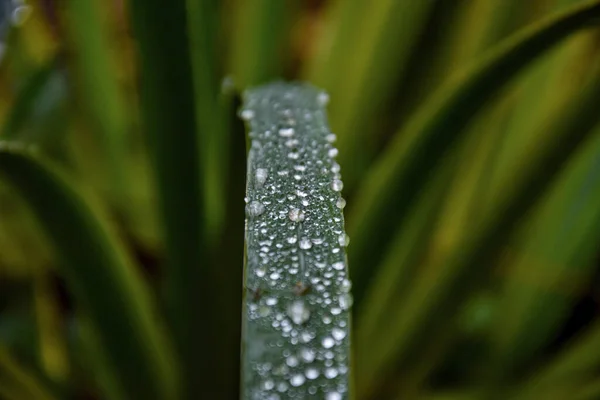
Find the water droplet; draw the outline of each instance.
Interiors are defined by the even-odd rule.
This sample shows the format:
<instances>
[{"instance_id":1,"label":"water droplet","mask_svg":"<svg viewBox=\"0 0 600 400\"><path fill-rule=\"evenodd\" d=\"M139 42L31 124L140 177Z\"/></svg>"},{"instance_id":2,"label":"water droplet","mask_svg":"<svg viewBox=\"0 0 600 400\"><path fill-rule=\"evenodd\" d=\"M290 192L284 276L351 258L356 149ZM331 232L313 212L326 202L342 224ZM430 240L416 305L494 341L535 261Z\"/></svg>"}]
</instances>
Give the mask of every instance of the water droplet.
<instances>
[{"instance_id":1,"label":"water droplet","mask_svg":"<svg viewBox=\"0 0 600 400\"><path fill-rule=\"evenodd\" d=\"M288 387L287 383L283 382L280 382L277 387L277 390L281 393L283 393L287 391Z\"/></svg>"},{"instance_id":2,"label":"water droplet","mask_svg":"<svg viewBox=\"0 0 600 400\"><path fill-rule=\"evenodd\" d=\"M312 242L307 238L303 238L300 242L299 244L300 248L306 250L306 249L310 249L312 246Z\"/></svg>"},{"instance_id":3,"label":"water droplet","mask_svg":"<svg viewBox=\"0 0 600 400\"><path fill-rule=\"evenodd\" d=\"M331 171L332 172L336 174L339 173L341 169L340 165L336 162L335 162L332 164Z\"/></svg>"},{"instance_id":4,"label":"water droplet","mask_svg":"<svg viewBox=\"0 0 600 400\"><path fill-rule=\"evenodd\" d=\"M21 5L17 7L16 7L13 12L11 17L12 19L13 24L18 25L20 25L24 23L31 13L31 7L27 5Z\"/></svg>"},{"instance_id":5,"label":"water droplet","mask_svg":"<svg viewBox=\"0 0 600 400\"><path fill-rule=\"evenodd\" d=\"M317 101L319 105L324 106L328 104L330 99L328 93L324 92L320 92L317 96Z\"/></svg>"},{"instance_id":6,"label":"water droplet","mask_svg":"<svg viewBox=\"0 0 600 400\"><path fill-rule=\"evenodd\" d=\"M346 234L341 234L338 238L338 242L340 246L348 246L350 241L350 239L348 235Z\"/></svg>"},{"instance_id":7,"label":"water droplet","mask_svg":"<svg viewBox=\"0 0 600 400\"><path fill-rule=\"evenodd\" d=\"M286 359L286 363L289 367L293 367L292 368L298 365L299 363L298 358L294 356L290 356Z\"/></svg>"},{"instance_id":8,"label":"water droplet","mask_svg":"<svg viewBox=\"0 0 600 400\"><path fill-rule=\"evenodd\" d=\"M326 140L330 143L331 143L335 142L337 138L335 134L331 133L326 136Z\"/></svg>"},{"instance_id":9,"label":"water droplet","mask_svg":"<svg viewBox=\"0 0 600 400\"><path fill-rule=\"evenodd\" d=\"M351 281L347 279L344 279L341 284L341 287L342 291L346 293L350 292L352 285Z\"/></svg>"},{"instance_id":10,"label":"water droplet","mask_svg":"<svg viewBox=\"0 0 600 400\"><path fill-rule=\"evenodd\" d=\"M271 390L275 387L275 383L271 380L270 379L263 382L263 389L266 390Z\"/></svg>"},{"instance_id":11,"label":"water droplet","mask_svg":"<svg viewBox=\"0 0 600 400\"><path fill-rule=\"evenodd\" d=\"M305 216L304 212L298 209L294 208L292 209L291 209L288 215L290 220L294 222L300 222L304 221L305 217Z\"/></svg>"},{"instance_id":12,"label":"water droplet","mask_svg":"<svg viewBox=\"0 0 600 400\"><path fill-rule=\"evenodd\" d=\"M300 352L300 356L303 361L307 363L313 362L316 356L316 355L314 350L307 348L303 348Z\"/></svg>"},{"instance_id":13,"label":"water droplet","mask_svg":"<svg viewBox=\"0 0 600 400\"><path fill-rule=\"evenodd\" d=\"M278 280L280 278L280 274L278 272L274 272L270 274L270 279L273 280Z\"/></svg>"},{"instance_id":14,"label":"water droplet","mask_svg":"<svg viewBox=\"0 0 600 400\"><path fill-rule=\"evenodd\" d=\"M265 306L261 306L258 311L259 316L264 317L270 316L271 310L269 307Z\"/></svg>"},{"instance_id":15,"label":"water droplet","mask_svg":"<svg viewBox=\"0 0 600 400\"><path fill-rule=\"evenodd\" d=\"M264 206L261 202L257 201L251 201L246 207L246 212L248 216L253 217L261 215L265 210Z\"/></svg>"},{"instance_id":16,"label":"water droplet","mask_svg":"<svg viewBox=\"0 0 600 400\"><path fill-rule=\"evenodd\" d=\"M300 336L300 338L303 343L307 343L311 341L314 337L314 335L309 332L302 332Z\"/></svg>"},{"instance_id":17,"label":"water droplet","mask_svg":"<svg viewBox=\"0 0 600 400\"><path fill-rule=\"evenodd\" d=\"M328 152L328 156L332 158L336 157L337 156L339 152L337 148L331 148Z\"/></svg>"},{"instance_id":18,"label":"water droplet","mask_svg":"<svg viewBox=\"0 0 600 400\"><path fill-rule=\"evenodd\" d=\"M349 309L352 305L353 304L353 300L352 296L348 293L344 294L339 296L339 301L340 307L345 310Z\"/></svg>"},{"instance_id":19,"label":"water droplet","mask_svg":"<svg viewBox=\"0 0 600 400\"><path fill-rule=\"evenodd\" d=\"M295 128L282 128L280 129L279 130L279 135L282 137L289 137L293 136L295 132L294 129Z\"/></svg>"},{"instance_id":20,"label":"water droplet","mask_svg":"<svg viewBox=\"0 0 600 400\"><path fill-rule=\"evenodd\" d=\"M268 170L264 168L257 168L256 171L255 175L258 186L262 186L266 181L268 177Z\"/></svg>"},{"instance_id":21,"label":"water droplet","mask_svg":"<svg viewBox=\"0 0 600 400\"><path fill-rule=\"evenodd\" d=\"M301 324L307 321L310 317L310 311L302 300L297 300L292 303L288 308L287 313L292 320L295 324Z\"/></svg>"},{"instance_id":22,"label":"water droplet","mask_svg":"<svg viewBox=\"0 0 600 400\"><path fill-rule=\"evenodd\" d=\"M343 188L343 183L341 180L337 179L334 179L332 183L332 189L337 192L340 192Z\"/></svg>"},{"instance_id":23,"label":"water droplet","mask_svg":"<svg viewBox=\"0 0 600 400\"><path fill-rule=\"evenodd\" d=\"M276 305L278 303L278 299L274 297L270 297L265 299L265 304L271 306Z\"/></svg>"},{"instance_id":24,"label":"water droplet","mask_svg":"<svg viewBox=\"0 0 600 400\"><path fill-rule=\"evenodd\" d=\"M297 375L293 375L290 380L290 384L295 387L298 387L305 383L305 378L304 376L300 374L295 374Z\"/></svg>"},{"instance_id":25,"label":"water droplet","mask_svg":"<svg viewBox=\"0 0 600 400\"><path fill-rule=\"evenodd\" d=\"M344 198L340 197L340 199L339 197L336 203L336 206L341 209L343 209L346 205L346 200Z\"/></svg>"},{"instance_id":26,"label":"water droplet","mask_svg":"<svg viewBox=\"0 0 600 400\"><path fill-rule=\"evenodd\" d=\"M340 393L336 392L329 392L326 397L326 400L342 400L342 396Z\"/></svg>"},{"instance_id":27,"label":"water droplet","mask_svg":"<svg viewBox=\"0 0 600 400\"><path fill-rule=\"evenodd\" d=\"M319 377L319 371L315 368L311 367L311 368L306 369L305 374L308 379L313 380Z\"/></svg>"},{"instance_id":28,"label":"water droplet","mask_svg":"<svg viewBox=\"0 0 600 400\"><path fill-rule=\"evenodd\" d=\"M290 244L295 244L297 241L297 237L293 236L287 239L287 242Z\"/></svg>"},{"instance_id":29,"label":"water droplet","mask_svg":"<svg viewBox=\"0 0 600 400\"><path fill-rule=\"evenodd\" d=\"M333 264L332 263L332 267L336 270L340 271L344 269L345 267L344 263L342 262L337 262Z\"/></svg>"},{"instance_id":30,"label":"water droplet","mask_svg":"<svg viewBox=\"0 0 600 400\"><path fill-rule=\"evenodd\" d=\"M248 121L254 118L255 114L255 113L253 110L249 109L245 109L241 111L240 115L243 120Z\"/></svg>"},{"instance_id":31,"label":"water droplet","mask_svg":"<svg viewBox=\"0 0 600 400\"><path fill-rule=\"evenodd\" d=\"M346 337L346 333L343 329L337 328L333 328L332 330L332 334L333 338L337 340L341 340L345 338Z\"/></svg>"},{"instance_id":32,"label":"water droplet","mask_svg":"<svg viewBox=\"0 0 600 400\"><path fill-rule=\"evenodd\" d=\"M335 344L335 342L333 338L329 337L324 337L321 343L324 348L327 349L328 349L334 346Z\"/></svg>"},{"instance_id":33,"label":"water droplet","mask_svg":"<svg viewBox=\"0 0 600 400\"><path fill-rule=\"evenodd\" d=\"M324 373L325 377L329 379L332 379L338 376L338 370L334 368L327 368Z\"/></svg>"}]
</instances>

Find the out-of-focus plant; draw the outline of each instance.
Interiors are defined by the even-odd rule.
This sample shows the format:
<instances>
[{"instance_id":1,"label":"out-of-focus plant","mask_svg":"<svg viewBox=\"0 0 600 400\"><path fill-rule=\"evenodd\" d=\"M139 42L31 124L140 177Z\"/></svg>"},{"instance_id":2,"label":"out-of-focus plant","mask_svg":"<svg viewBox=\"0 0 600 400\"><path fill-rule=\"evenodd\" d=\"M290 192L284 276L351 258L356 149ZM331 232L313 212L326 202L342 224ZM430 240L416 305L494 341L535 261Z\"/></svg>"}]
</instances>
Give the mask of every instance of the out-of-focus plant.
<instances>
[{"instance_id":1,"label":"out-of-focus plant","mask_svg":"<svg viewBox=\"0 0 600 400\"><path fill-rule=\"evenodd\" d=\"M113 399L283 399L287 398L364 399L595 399L600 397L598 291L600 224L600 0L377 0L283 1L269 0L84 1L6 0L1 8L0 128L0 397L10 399L101 398ZM325 91L303 84L267 83L282 80L303 80Z\"/></svg>"}]
</instances>

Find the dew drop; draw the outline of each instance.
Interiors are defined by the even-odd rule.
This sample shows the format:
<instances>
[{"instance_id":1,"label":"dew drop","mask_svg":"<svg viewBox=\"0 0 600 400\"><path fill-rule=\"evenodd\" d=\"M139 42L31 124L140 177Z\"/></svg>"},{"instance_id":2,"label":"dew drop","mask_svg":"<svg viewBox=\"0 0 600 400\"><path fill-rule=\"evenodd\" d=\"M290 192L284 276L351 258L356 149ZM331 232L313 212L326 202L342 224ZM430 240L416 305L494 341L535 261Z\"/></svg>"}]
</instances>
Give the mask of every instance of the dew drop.
<instances>
[{"instance_id":1,"label":"dew drop","mask_svg":"<svg viewBox=\"0 0 600 400\"><path fill-rule=\"evenodd\" d=\"M253 110L249 109L245 109L241 111L240 115L243 120L248 121L254 118L255 114Z\"/></svg>"},{"instance_id":2,"label":"dew drop","mask_svg":"<svg viewBox=\"0 0 600 400\"><path fill-rule=\"evenodd\" d=\"M350 239L348 235L346 234L341 234L338 238L338 242L340 246L348 246L350 241Z\"/></svg>"},{"instance_id":3,"label":"dew drop","mask_svg":"<svg viewBox=\"0 0 600 400\"><path fill-rule=\"evenodd\" d=\"M305 217L305 216L304 212L296 208L292 208L294 209L291 209L288 215L290 220L294 222L300 222L304 221Z\"/></svg>"},{"instance_id":4,"label":"dew drop","mask_svg":"<svg viewBox=\"0 0 600 400\"><path fill-rule=\"evenodd\" d=\"M298 365L299 363L298 358L294 356L290 356L286 358L286 363L289 367L293 367L292 368Z\"/></svg>"},{"instance_id":5,"label":"dew drop","mask_svg":"<svg viewBox=\"0 0 600 400\"><path fill-rule=\"evenodd\" d=\"M293 375L290 380L290 384L295 387L298 387L305 383L305 378L304 376L300 374L295 374L297 375Z\"/></svg>"},{"instance_id":6,"label":"dew drop","mask_svg":"<svg viewBox=\"0 0 600 400\"><path fill-rule=\"evenodd\" d=\"M348 293L345 294L341 295L340 294L339 301L340 307L345 310L349 309L352 305L353 304L353 300L352 296Z\"/></svg>"},{"instance_id":7,"label":"dew drop","mask_svg":"<svg viewBox=\"0 0 600 400\"><path fill-rule=\"evenodd\" d=\"M326 140L330 143L331 143L335 142L337 138L335 134L331 133L327 135L326 136Z\"/></svg>"},{"instance_id":8,"label":"dew drop","mask_svg":"<svg viewBox=\"0 0 600 400\"><path fill-rule=\"evenodd\" d=\"M292 137L294 134L294 128L282 128L280 129L279 130L279 135L282 137Z\"/></svg>"},{"instance_id":9,"label":"dew drop","mask_svg":"<svg viewBox=\"0 0 600 400\"><path fill-rule=\"evenodd\" d=\"M338 370L334 368L327 368L324 373L325 377L329 379L332 379L338 376Z\"/></svg>"},{"instance_id":10,"label":"dew drop","mask_svg":"<svg viewBox=\"0 0 600 400\"><path fill-rule=\"evenodd\" d=\"M337 328L333 328L332 330L332 334L333 338L337 340L341 340L345 338L346 337L346 333L343 329Z\"/></svg>"},{"instance_id":11,"label":"dew drop","mask_svg":"<svg viewBox=\"0 0 600 400\"><path fill-rule=\"evenodd\" d=\"M305 238L304 238L300 241L299 246L300 248L306 250L306 249L310 249L312 247L312 243L309 239Z\"/></svg>"},{"instance_id":12,"label":"dew drop","mask_svg":"<svg viewBox=\"0 0 600 400\"><path fill-rule=\"evenodd\" d=\"M311 368L306 369L305 374L306 377L311 380L317 379L319 375L319 371L315 368L311 367Z\"/></svg>"},{"instance_id":13,"label":"dew drop","mask_svg":"<svg viewBox=\"0 0 600 400\"><path fill-rule=\"evenodd\" d=\"M336 392L329 392L326 397L326 400L342 400L342 397L340 393Z\"/></svg>"},{"instance_id":14,"label":"dew drop","mask_svg":"<svg viewBox=\"0 0 600 400\"><path fill-rule=\"evenodd\" d=\"M338 179L334 179L332 183L332 189L337 192L340 192L343 188L343 183L342 181Z\"/></svg>"},{"instance_id":15,"label":"dew drop","mask_svg":"<svg viewBox=\"0 0 600 400\"><path fill-rule=\"evenodd\" d=\"M283 382L280 382L277 387L277 390L281 393L282 393L286 392L288 388L287 383Z\"/></svg>"},{"instance_id":16,"label":"dew drop","mask_svg":"<svg viewBox=\"0 0 600 400\"><path fill-rule=\"evenodd\" d=\"M348 293L350 292L352 285L351 281L347 279L344 279L341 283L341 288L343 292Z\"/></svg>"},{"instance_id":17,"label":"dew drop","mask_svg":"<svg viewBox=\"0 0 600 400\"><path fill-rule=\"evenodd\" d=\"M292 236L288 238L287 237L287 242L290 244L295 244L297 242L297 238L298 237Z\"/></svg>"},{"instance_id":18,"label":"dew drop","mask_svg":"<svg viewBox=\"0 0 600 400\"><path fill-rule=\"evenodd\" d=\"M257 201L251 201L246 207L246 211L248 216L253 217L261 215L265 210L264 206L261 202Z\"/></svg>"},{"instance_id":19,"label":"dew drop","mask_svg":"<svg viewBox=\"0 0 600 400\"><path fill-rule=\"evenodd\" d=\"M260 186L262 186L266 181L268 177L268 170L264 168L257 168L256 171L255 175L257 184Z\"/></svg>"},{"instance_id":20,"label":"dew drop","mask_svg":"<svg viewBox=\"0 0 600 400\"><path fill-rule=\"evenodd\" d=\"M301 324L306 322L310 317L310 311L302 300L295 301L288 307L287 312L288 315L295 324Z\"/></svg>"},{"instance_id":21,"label":"dew drop","mask_svg":"<svg viewBox=\"0 0 600 400\"><path fill-rule=\"evenodd\" d=\"M320 92L317 96L317 101L320 106L324 106L328 104L330 99L328 93L324 92Z\"/></svg>"},{"instance_id":22,"label":"dew drop","mask_svg":"<svg viewBox=\"0 0 600 400\"><path fill-rule=\"evenodd\" d=\"M258 311L259 316L262 317L266 317L270 315L271 314L271 310L269 307L265 306L261 306Z\"/></svg>"},{"instance_id":23,"label":"dew drop","mask_svg":"<svg viewBox=\"0 0 600 400\"><path fill-rule=\"evenodd\" d=\"M328 152L328 156L331 158L333 158L337 156L339 152L337 148L331 148Z\"/></svg>"},{"instance_id":24,"label":"dew drop","mask_svg":"<svg viewBox=\"0 0 600 400\"><path fill-rule=\"evenodd\" d=\"M324 348L327 349L328 349L334 346L335 344L335 342L333 338L329 337L324 337L321 343Z\"/></svg>"},{"instance_id":25,"label":"dew drop","mask_svg":"<svg viewBox=\"0 0 600 400\"><path fill-rule=\"evenodd\" d=\"M344 269L345 267L344 263L342 262L337 262L333 264L332 263L332 267L336 270L340 271Z\"/></svg>"},{"instance_id":26,"label":"dew drop","mask_svg":"<svg viewBox=\"0 0 600 400\"><path fill-rule=\"evenodd\" d=\"M316 355L314 350L307 348L303 348L300 352L300 356L303 361L307 363L313 362L316 356Z\"/></svg>"},{"instance_id":27,"label":"dew drop","mask_svg":"<svg viewBox=\"0 0 600 400\"><path fill-rule=\"evenodd\" d=\"M262 384L264 390L271 390L275 387L275 383L271 380L270 379L265 381L264 380L263 385Z\"/></svg>"},{"instance_id":28,"label":"dew drop","mask_svg":"<svg viewBox=\"0 0 600 400\"><path fill-rule=\"evenodd\" d=\"M337 207L341 209L343 209L346 205L346 200L341 197L337 200L336 205Z\"/></svg>"}]
</instances>

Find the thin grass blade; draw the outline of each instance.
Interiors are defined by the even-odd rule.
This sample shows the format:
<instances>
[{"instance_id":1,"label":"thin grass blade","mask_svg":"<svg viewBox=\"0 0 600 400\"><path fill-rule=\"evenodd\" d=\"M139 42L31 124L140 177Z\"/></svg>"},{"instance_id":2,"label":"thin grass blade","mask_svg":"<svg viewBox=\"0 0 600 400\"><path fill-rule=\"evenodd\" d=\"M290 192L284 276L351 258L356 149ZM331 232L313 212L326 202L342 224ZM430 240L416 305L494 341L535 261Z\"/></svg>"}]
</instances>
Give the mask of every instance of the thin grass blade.
<instances>
[{"instance_id":1,"label":"thin grass blade","mask_svg":"<svg viewBox=\"0 0 600 400\"><path fill-rule=\"evenodd\" d=\"M199 393L215 396L222 386L228 384L233 378L219 376L219 360L218 347L206 344L219 343L219 306L221 295L215 284L214 269L209 266L206 238L206 221L201 169L199 136L197 132L194 97L194 83L185 0L173 1L166 8L162 1L132 0L129 4L129 13L137 46L137 59L140 76L140 95L143 128L147 136L157 185L160 213L166 251L166 261L164 285L166 309L183 369L183 378L186 385L182 398L193 398Z\"/></svg>"},{"instance_id":2,"label":"thin grass blade","mask_svg":"<svg viewBox=\"0 0 600 400\"><path fill-rule=\"evenodd\" d=\"M67 23L75 55L76 75L78 79L78 96L86 110L88 121L104 145L104 156L111 180L111 195L120 210L126 209L128 195L127 170L124 163L127 152L127 141L129 126L127 114L126 100L117 80L117 72L109 38L109 29L103 17L107 14L109 3L97 0L84 1L70 0L67 4Z\"/></svg>"},{"instance_id":3,"label":"thin grass blade","mask_svg":"<svg viewBox=\"0 0 600 400\"><path fill-rule=\"evenodd\" d=\"M42 381L32 372L28 370L15 359L7 348L0 344L0 395L7 400L18 400L27 398L33 400L53 400L57 399L50 388L46 387Z\"/></svg>"},{"instance_id":4,"label":"thin grass blade","mask_svg":"<svg viewBox=\"0 0 600 400\"><path fill-rule=\"evenodd\" d=\"M61 261L59 265L72 294L92 321L109 360L112 372L128 395L133 398L162 399L172 399L178 396L178 385L177 368L162 325L158 319L148 292L132 262L113 236L97 208L68 182L62 175L55 171L46 163L37 160L26 151L14 149L15 145L3 143L0 149L0 172L22 195L34 212Z\"/></svg>"},{"instance_id":5,"label":"thin grass blade","mask_svg":"<svg viewBox=\"0 0 600 400\"><path fill-rule=\"evenodd\" d=\"M234 31L232 37L233 42L230 66L236 86L241 89L257 85L277 78L282 79L285 75L285 70L289 61L289 55L286 50L286 43L289 42L292 24L292 17L300 3L296 0L284 2L276 0L242 0L236 3Z\"/></svg>"},{"instance_id":6,"label":"thin grass blade","mask_svg":"<svg viewBox=\"0 0 600 400\"><path fill-rule=\"evenodd\" d=\"M424 186L428 175L438 163L441 156L464 136L466 125L471 121L478 110L498 93L510 79L546 51L574 32L590 24L600 15L600 1L591 1L553 16L524 30L503 42L482 61L458 76L420 111L402 131L398 133L381 160L373 167L359 191L355 204L349 218L349 231L358 243L349 250L349 256L353 263L353 276L356 283L355 294L359 302L370 279L369 265L379 262L394 229L402 222L411 203Z\"/></svg>"},{"instance_id":7,"label":"thin grass blade","mask_svg":"<svg viewBox=\"0 0 600 400\"><path fill-rule=\"evenodd\" d=\"M359 393L366 396L372 394L381 379L389 375L395 367L402 365L404 369L421 353L427 353L427 349L435 345L438 333L443 334L445 327L449 327L457 312L469 297L476 284L490 274L490 268L485 268L518 226L523 216L537 204L570 159L592 135L594 126L600 123L600 116L597 112L597 105L600 98L600 78L597 78L568 108L545 128L550 131L546 141L530 151L530 156L515 171L510 182L504 185L505 191L503 196L446 259L428 269L418 277L413 288L408 295L404 307L400 307L382 338L369 348L360 348L357 357L357 374Z\"/></svg>"}]
</instances>

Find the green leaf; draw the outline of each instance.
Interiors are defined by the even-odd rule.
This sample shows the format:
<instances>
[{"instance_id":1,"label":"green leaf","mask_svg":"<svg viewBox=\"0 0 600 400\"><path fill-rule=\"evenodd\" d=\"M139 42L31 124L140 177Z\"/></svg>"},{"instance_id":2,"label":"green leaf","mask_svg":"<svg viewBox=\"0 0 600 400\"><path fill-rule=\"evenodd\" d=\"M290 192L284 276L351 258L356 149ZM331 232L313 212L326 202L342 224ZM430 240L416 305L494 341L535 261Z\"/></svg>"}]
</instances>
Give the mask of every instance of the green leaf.
<instances>
[{"instance_id":1,"label":"green leaf","mask_svg":"<svg viewBox=\"0 0 600 400\"><path fill-rule=\"evenodd\" d=\"M9 350L0 343L0 395L3 399L10 400L30 399L33 400L51 400L56 399L51 390L45 386L43 382L32 372L28 370L22 365L11 355Z\"/></svg>"},{"instance_id":2,"label":"green leaf","mask_svg":"<svg viewBox=\"0 0 600 400\"><path fill-rule=\"evenodd\" d=\"M600 364L600 352L597 351L600 346L600 324L597 320L588 328L582 332L575 338L552 360L546 365L537 370L533 376L526 380L519 390L517 399L522 400L532 400L542 398L545 393L555 391L555 387L566 386L575 381L579 381L583 379L597 379L597 371Z\"/></svg>"},{"instance_id":3,"label":"green leaf","mask_svg":"<svg viewBox=\"0 0 600 400\"><path fill-rule=\"evenodd\" d=\"M296 0L283 2L278 0L240 0L236 5L233 28L230 66L237 88L244 88L263 83L271 79L283 77L290 55L288 49L292 24L292 17L300 3Z\"/></svg>"},{"instance_id":4,"label":"green leaf","mask_svg":"<svg viewBox=\"0 0 600 400\"><path fill-rule=\"evenodd\" d=\"M521 235L519 240L506 259L507 265L499 266L507 275L495 321L496 328L492 330L495 344L491 361L498 374L508 375L524 363L529 362L542 346L548 343L576 300L579 290L592 276L600 233L600 134L590 143L565 172Z\"/></svg>"},{"instance_id":5,"label":"green leaf","mask_svg":"<svg viewBox=\"0 0 600 400\"><path fill-rule=\"evenodd\" d=\"M337 150L331 144L334 138L329 132L324 107L326 96L311 86L275 83L247 91L241 116L248 121L252 145L248 156L245 283L246 287L243 320L243 398L266 398L272 389L284 387L299 398L324 398L332 400L348 397L350 368L350 309L352 301L344 246L348 244L342 211L344 202L339 193L342 187L339 165L334 160Z\"/></svg>"},{"instance_id":6,"label":"green leaf","mask_svg":"<svg viewBox=\"0 0 600 400\"><path fill-rule=\"evenodd\" d=\"M85 109L87 119L104 145L104 160L109 169L112 185L112 195L120 209L127 206L128 192L127 169L123 166L127 155L127 140L129 127L126 100L117 80L117 74L107 25L103 20L107 3L99 0L92 0L83 2L76 0L68 0L67 5L67 20L74 51L79 97Z\"/></svg>"},{"instance_id":7,"label":"green leaf","mask_svg":"<svg viewBox=\"0 0 600 400\"><path fill-rule=\"evenodd\" d=\"M398 309L388 324L388 328L370 348L360 348L357 357L357 377L360 394L365 395L372 393L379 381L387 379L395 367L407 368L419 353L428 353L428 349L436 345L438 334L443 336L445 330L451 329L454 317L464 304L474 289L490 272L490 268L485 268L514 231L525 214L535 206L547 191L571 156L579 150L600 120L597 107L600 96L600 78L596 78L564 112L543 128L549 132L545 141L529 151L529 158L515 168L510 181L505 182L502 197L494 203L492 209L482 217L448 257L430 266L419 276L405 300L405 306Z\"/></svg>"},{"instance_id":8,"label":"green leaf","mask_svg":"<svg viewBox=\"0 0 600 400\"><path fill-rule=\"evenodd\" d=\"M4 140L15 139L18 135L30 117L36 102L55 71L57 60L52 58L49 62L44 64L35 71L32 74L24 83L23 87L18 93L5 122L2 127L2 131L0 135Z\"/></svg>"},{"instance_id":9,"label":"green leaf","mask_svg":"<svg viewBox=\"0 0 600 400\"><path fill-rule=\"evenodd\" d=\"M347 171L347 176L352 184L364 169L367 160L372 154L371 146L373 133L372 127L385 104L390 100L393 90L404 75L408 60L435 4L434 0L413 1L409 0L380 0L361 7L358 1L342 1L340 7L348 8L339 15L349 20L336 21L340 27L339 35L334 38L341 43L332 43L331 48L339 52L328 56L325 63L320 67L324 69L324 74L334 81L332 83L315 81L329 91L332 101L330 114L333 129L339 134L340 162Z\"/></svg>"},{"instance_id":10,"label":"green leaf","mask_svg":"<svg viewBox=\"0 0 600 400\"><path fill-rule=\"evenodd\" d=\"M163 1L131 0L129 12L136 42L137 60L140 71L140 90L143 128L147 135L154 168L166 253L164 286L166 301L166 310L182 364L185 386L183 398L196 398L198 393L214 397L227 388L235 378L221 374L220 334L221 306L225 300L217 284L220 264L211 265L207 248L205 207L202 192L204 186L199 151L201 144L197 132L194 96L195 84L201 85L200 81L194 82L192 57L190 53L190 31L187 26L186 0L177 0L166 7Z\"/></svg>"},{"instance_id":11,"label":"green leaf","mask_svg":"<svg viewBox=\"0 0 600 400\"><path fill-rule=\"evenodd\" d=\"M201 156L203 191L205 209L207 236L208 240L218 237L224 227L226 212L225 208L228 170L228 148L230 137L230 133L224 120L226 114L227 104L218 101L222 99L220 92L221 82L219 78L219 62L217 50L220 44L217 34L219 30L219 2L214 0L187 0L187 19L194 86L196 123L199 137L199 152Z\"/></svg>"},{"instance_id":12,"label":"green leaf","mask_svg":"<svg viewBox=\"0 0 600 400\"><path fill-rule=\"evenodd\" d=\"M437 166L439 158L464 136L466 126L473 118L477 111L500 91L510 79L539 56L573 32L589 24L600 15L600 1L591 1L551 17L530 27L508 39L487 55L484 60L465 71L439 92L408 124L404 130L398 133L386 152L365 178L365 183L359 188L349 220L349 231L358 243L349 250L349 256L353 263L353 277L356 282L355 294L359 302L370 279L370 265L377 264L389 242L389 238L395 228L403 221L410 206L427 181L427 176Z\"/></svg>"},{"instance_id":13,"label":"green leaf","mask_svg":"<svg viewBox=\"0 0 600 400\"><path fill-rule=\"evenodd\" d=\"M67 281L72 294L92 322L115 375L123 388L132 398L169 399L177 397L178 390L177 369L161 325L158 320L148 292L132 262L111 233L97 209L62 176L45 163L37 160L25 151L17 149L4 143L0 150L0 172L23 196L36 215L60 260L60 271Z\"/></svg>"}]
</instances>

